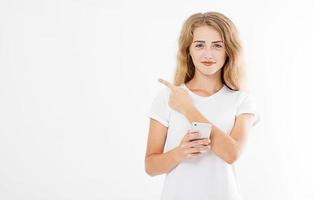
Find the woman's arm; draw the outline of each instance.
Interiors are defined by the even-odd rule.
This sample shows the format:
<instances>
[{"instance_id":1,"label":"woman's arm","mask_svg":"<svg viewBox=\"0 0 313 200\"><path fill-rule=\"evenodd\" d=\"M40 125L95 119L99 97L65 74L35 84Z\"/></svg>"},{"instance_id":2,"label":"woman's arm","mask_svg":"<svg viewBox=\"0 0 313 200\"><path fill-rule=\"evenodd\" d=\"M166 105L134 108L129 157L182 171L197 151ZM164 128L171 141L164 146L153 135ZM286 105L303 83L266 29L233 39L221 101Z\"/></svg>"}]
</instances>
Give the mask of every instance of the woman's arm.
<instances>
[{"instance_id":1,"label":"woman's arm","mask_svg":"<svg viewBox=\"0 0 313 200\"><path fill-rule=\"evenodd\" d=\"M200 122L210 123L213 125L211 135L211 148L214 153L226 162L230 164L234 163L239 157L246 142L246 139L251 127L252 127L254 115L252 114L242 114L237 117L236 118L234 126L229 135L226 134L221 130L204 117L194 106L189 106L189 108L183 113L190 123L195 121Z\"/></svg>"},{"instance_id":2,"label":"woman's arm","mask_svg":"<svg viewBox=\"0 0 313 200\"><path fill-rule=\"evenodd\" d=\"M191 122L207 122L212 124L211 143L211 148L214 153L218 156L225 161L230 164L234 163L239 157L245 143L247 135L251 128L253 124L254 116L253 114L242 114L237 117L236 118L234 126L229 135L224 133L201 114L193 104L191 98L186 90L182 88L173 85L167 81L160 79L159 81L170 89L171 91L169 99L169 106L173 109L182 114Z\"/></svg>"},{"instance_id":3,"label":"woman's arm","mask_svg":"<svg viewBox=\"0 0 313 200\"><path fill-rule=\"evenodd\" d=\"M145 169L148 175L154 176L160 174L169 173L173 169L180 163L185 160L192 159L201 155L201 152L204 152L211 148L211 142L207 139L202 139L194 141L194 139L198 139L202 136L197 132L192 131L185 134L182 138L178 146L167 152L163 153L165 143L167 135L167 128L154 119L150 119L150 125L145 162Z\"/></svg>"},{"instance_id":4,"label":"woman's arm","mask_svg":"<svg viewBox=\"0 0 313 200\"><path fill-rule=\"evenodd\" d=\"M152 119L151 118L150 123L150 124L148 140L145 161L145 167L146 173L152 176L163 174L169 172L179 164L179 162L176 158L175 149L169 151L165 153L163 153L167 134L167 127L164 126L157 121Z\"/></svg>"}]
</instances>

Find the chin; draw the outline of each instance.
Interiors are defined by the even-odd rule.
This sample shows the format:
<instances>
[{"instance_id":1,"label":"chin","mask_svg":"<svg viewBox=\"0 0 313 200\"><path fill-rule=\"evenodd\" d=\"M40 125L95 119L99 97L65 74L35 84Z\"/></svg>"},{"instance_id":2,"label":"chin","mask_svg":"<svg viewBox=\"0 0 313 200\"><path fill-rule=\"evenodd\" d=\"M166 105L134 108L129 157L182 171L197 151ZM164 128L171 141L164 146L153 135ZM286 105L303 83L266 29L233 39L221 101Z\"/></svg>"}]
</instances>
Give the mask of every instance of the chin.
<instances>
[{"instance_id":1,"label":"chin","mask_svg":"<svg viewBox=\"0 0 313 200\"><path fill-rule=\"evenodd\" d=\"M215 69L207 69L203 70L199 70L200 74L207 76L211 76L216 74L219 70Z\"/></svg>"},{"instance_id":2,"label":"chin","mask_svg":"<svg viewBox=\"0 0 313 200\"><path fill-rule=\"evenodd\" d=\"M218 73L214 72L212 73L206 73L202 75L208 76L212 76Z\"/></svg>"}]
</instances>

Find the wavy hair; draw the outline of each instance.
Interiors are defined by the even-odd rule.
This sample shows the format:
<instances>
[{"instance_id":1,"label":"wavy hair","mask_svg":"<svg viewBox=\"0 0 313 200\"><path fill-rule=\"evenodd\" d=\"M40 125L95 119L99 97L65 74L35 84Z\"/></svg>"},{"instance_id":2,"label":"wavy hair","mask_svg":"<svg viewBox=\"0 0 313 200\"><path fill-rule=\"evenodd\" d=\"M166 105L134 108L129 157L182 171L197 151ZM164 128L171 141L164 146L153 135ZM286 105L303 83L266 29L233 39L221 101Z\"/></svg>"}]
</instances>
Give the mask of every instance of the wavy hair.
<instances>
[{"instance_id":1,"label":"wavy hair","mask_svg":"<svg viewBox=\"0 0 313 200\"><path fill-rule=\"evenodd\" d=\"M194 14L187 19L183 25L180 35L178 43L177 65L174 79L174 83L176 86L180 85L189 81L194 77L195 71L195 67L192 60L190 55L189 48L192 43L193 39L193 31L198 27L206 25L211 27L215 29L220 35L225 45L226 56L226 60L221 70L221 80L226 86L232 90L238 90L242 89L242 86L244 74L244 66L242 58L242 46L240 41L238 32L233 22L223 14L216 12L208 12L204 13L198 13Z\"/></svg>"}]
</instances>

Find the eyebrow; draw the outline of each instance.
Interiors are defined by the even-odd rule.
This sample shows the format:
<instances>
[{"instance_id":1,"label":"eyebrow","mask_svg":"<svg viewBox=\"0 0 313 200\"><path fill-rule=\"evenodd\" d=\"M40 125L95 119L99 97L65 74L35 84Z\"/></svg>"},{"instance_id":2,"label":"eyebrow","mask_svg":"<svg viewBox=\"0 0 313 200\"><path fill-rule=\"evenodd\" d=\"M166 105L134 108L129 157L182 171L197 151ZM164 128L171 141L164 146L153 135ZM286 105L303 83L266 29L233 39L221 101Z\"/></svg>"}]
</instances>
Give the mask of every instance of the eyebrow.
<instances>
[{"instance_id":1,"label":"eyebrow","mask_svg":"<svg viewBox=\"0 0 313 200\"><path fill-rule=\"evenodd\" d=\"M197 40L192 43L200 42L198 43L204 43L206 42L201 40ZM214 41L211 43L221 43L219 42L223 43L223 41Z\"/></svg>"}]
</instances>

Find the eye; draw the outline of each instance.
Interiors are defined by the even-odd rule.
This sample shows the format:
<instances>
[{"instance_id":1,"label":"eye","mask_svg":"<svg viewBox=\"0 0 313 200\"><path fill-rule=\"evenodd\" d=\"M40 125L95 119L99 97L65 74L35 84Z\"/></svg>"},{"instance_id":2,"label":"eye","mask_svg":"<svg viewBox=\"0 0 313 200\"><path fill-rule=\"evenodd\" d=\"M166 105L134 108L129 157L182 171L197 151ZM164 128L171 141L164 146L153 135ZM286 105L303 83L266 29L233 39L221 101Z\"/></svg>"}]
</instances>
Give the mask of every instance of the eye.
<instances>
[{"instance_id":1,"label":"eye","mask_svg":"<svg viewBox=\"0 0 313 200\"><path fill-rule=\"evenodd\" d=\"M216 48L222 48L222 45L218 44L214 44L213 47Z\"/></svg>"},{"instance_id":2,"label":"eye","mask_svg":"<svg viewBox=\"0 0 313 200\"><path fill-rule=\"evenodd\" d=\"M196 44L195 47L198 48L203 48L204 46L204 45L200 43L201 44Z\"/></svg>"}]
</instances>

